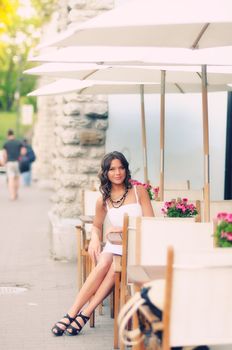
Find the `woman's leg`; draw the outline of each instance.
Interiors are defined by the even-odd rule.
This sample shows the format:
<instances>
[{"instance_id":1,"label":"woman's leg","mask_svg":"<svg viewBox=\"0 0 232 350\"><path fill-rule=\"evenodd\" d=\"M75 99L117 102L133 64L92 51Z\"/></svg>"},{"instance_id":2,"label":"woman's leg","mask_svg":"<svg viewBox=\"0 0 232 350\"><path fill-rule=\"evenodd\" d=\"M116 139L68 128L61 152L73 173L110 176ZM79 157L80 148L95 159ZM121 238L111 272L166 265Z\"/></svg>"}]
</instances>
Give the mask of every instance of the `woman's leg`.
<instances>
[{"instance_id":1,"label":"woman's leg","mask_svg":"<svg viewBox=\"0 0 232 350\"><path fill-rule=\"evenodd\" d=\"M110 253L105 253L100 255L100 258L95 268L91 272L80 290L73 304L69 310L68 315L72 318L74 318L84 305L87 303L97 290L101 284L108 272L111 267L112 263L113 255ZM70 324L69 319L67 323L67 317L65 317L58 322L57 322L55 326L52 330L54 334L58 333L56 325L61 329L61 331L66 329L66 326L62 323L64 323L68 326Z\"/></svg>"},{"instance_id":2,"label":"woman's leg","mask_svg":"<svg viewBox=\"0 0 232 350\"><path fill-rule=\"evenodd\" d=\"M90 299L96 292L108 273L109 269L111 268L113 256L111 253L103 253L105 254L101 254L99 261L96 266L91 272L80 290L72 306L69 310L69 314L74 317L81 309Z\"/></svg>"},{"instance_id":3,"label":"woman's leg","mask_svg":"<svg viewBox=\"0 0 232 350\"><path fill-rule=\"evenodd\" d=\"M112 262L110 269L109 269L107 274L99 287L93 297L89 303L85 308L83 313L87 316L90 316L94 310L104 299L109 293L111 290L115 282L115 275L113 263Z\"/></svg>"},{"instance_id":4,"label":"woman's leg","mask_svg":"<svg viewBox=\"0 0 232 350\"><path fill-rule=\"evenodd\" d=\"M85 324L95 308L98 306L109 293L114 284L115 280L115 276L113 264L111 264L111 266L107 274L102 282L99 286L92 298L88 304L83 310L82 308L81 314L77 315L76 320L67 328L66 333L66 334L77 335L81 330L84 325Z\"/></svg>"}]
</instances>

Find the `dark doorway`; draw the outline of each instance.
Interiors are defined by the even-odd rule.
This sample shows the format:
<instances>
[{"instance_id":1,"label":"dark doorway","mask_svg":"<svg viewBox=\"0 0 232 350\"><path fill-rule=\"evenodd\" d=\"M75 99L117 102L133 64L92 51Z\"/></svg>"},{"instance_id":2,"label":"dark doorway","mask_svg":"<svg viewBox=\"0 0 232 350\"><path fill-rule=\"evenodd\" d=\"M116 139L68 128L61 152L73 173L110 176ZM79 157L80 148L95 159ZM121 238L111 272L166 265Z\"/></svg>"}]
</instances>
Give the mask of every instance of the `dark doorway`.
<instances>
[{"instance_id":1,"label":"dark doorway","mask_svg":"<svg viewBox=\"0 0 232 350\"><path fill-rule=\"evenodd\" d=\"M226 144L225 163L225 184L224 195L224 199L232 199L232 92L228 92L227 113L227 121L226 140Z\"/></svg>"}]
</instances>

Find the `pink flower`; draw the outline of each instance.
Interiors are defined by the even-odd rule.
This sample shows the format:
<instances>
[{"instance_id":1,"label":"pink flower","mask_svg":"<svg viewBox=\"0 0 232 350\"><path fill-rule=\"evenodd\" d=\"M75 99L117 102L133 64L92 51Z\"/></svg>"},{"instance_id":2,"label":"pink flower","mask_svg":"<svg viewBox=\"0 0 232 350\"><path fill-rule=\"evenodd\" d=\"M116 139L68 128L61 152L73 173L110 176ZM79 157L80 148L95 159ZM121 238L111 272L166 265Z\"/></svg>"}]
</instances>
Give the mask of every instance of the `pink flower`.
<instances>
[{"instance_id":1,"label":"pink flower","mask_svg":"<svg viewBox=\"0 0 232 350\"><path fill-rule=\"evenodd\" d=\"M232 241L232 232L228 232L222 231L221 234L221 238L226 238L228 241Z\"/></svg>"},{"instance_id":2,"label":"pink flower","mask_svg":"<svg viewBox=\"0 0 232 350\"><path fill-rule=\"evenodd\" d=\"M232 214L227 214L226 219L226 220L228 223L232 223Z\"/></svg>"},{"instance_id":3,"label":"pink flower","mask_svg":"<svg viewBox=\"0 0 232 350\"><path fill-rule=\"evenodd\" d=\"M141 185L147 189L151 188L150 187L150 185L148 184L145 184L145 183Z\"/></svg>"},{"instance_id":4,"label":"pink flower","mask_svg":"<svg viewBox=\"0 0 232 350\"><path fill-rule=\"evenodd\" d=\"M227 232L223 231L221 233L221 238L227 238Z\"/></svg>"},{"instance_id":5,"label":"pink flower","mask_svg":"<svg viewBox=\"0 0 232 350\"><path fill-rule=\"evenodd\" d=\"M154 199L152 200L156 200L158 199L158 195L159 189L158 187L152 187L150 184L146 183L142 183L136 180L130 179L129 181L132 185L136 186L140 186L139 185L144 187L147 191L151 200Z\"/></svg>"},{"instance_id":6,"label":"pink flower","mask_svg":"<svg viewBox=\"0 0 232 350\"><path fill-rule=\"evenodd\" d=\"M221 212L217 214L217 218L223 220L224 218L225 220L228 214L225 212Z\"/></svg>"},{"instance_id":7,"label":"pink flower","mask_svg":"<svg viewBox=\"0 0 232 350\"><path fill-rule=\"evenodd\" d=\"M170 208L173 204L173 202L165 202L165 206L166 208Z\"/></svg>"},{"instance_id":8,"label":"pink flower","mask_svg":"<svg viewBox=\"0 0 232 350\"><path fill-rule=\"evenodd\" d=\"M227 232L227 237L226 237L228 241L232 241L232 232Z\"/></svg>"}]
</instances>

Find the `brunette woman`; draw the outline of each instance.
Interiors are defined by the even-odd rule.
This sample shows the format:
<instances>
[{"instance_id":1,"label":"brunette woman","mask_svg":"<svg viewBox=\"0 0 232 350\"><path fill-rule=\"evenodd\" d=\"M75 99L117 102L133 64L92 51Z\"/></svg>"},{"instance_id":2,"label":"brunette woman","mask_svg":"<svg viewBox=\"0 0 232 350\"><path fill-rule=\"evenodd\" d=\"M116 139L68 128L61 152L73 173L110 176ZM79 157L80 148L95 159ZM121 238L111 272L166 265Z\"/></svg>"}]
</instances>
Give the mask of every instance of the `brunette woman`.
<instances>
[{"instance_id":1,"label":"brunette woman","mask_svg":"<svg viewBox=\"0 0 232 350\"><path fill-rule=\"evenodd\" d=\"M128 162L122 153L115 151L105 155L102 161L99 175L100 183L100 191L102 195L97 201L91 236L88 251L92 259L97 264L88 277L77 295L75 300L65 316L53 326L52 331L55 336L60 336L64 333L71 336L78 335L85 323L89 320L90 316L94 310L103 300L108 295L114 284L115 276L112 262L114 254L122 255L122 245L111 244L108 240L102 252L99 238L102 232L104 220L107 214L112 226L107 230L107 234L110 232L122 232L123 217L126 212L131 216L154 216L149 196L146 190L143 186L137 186L133 187L130 182L131 175Z\"/></svg>"}]
</instances>

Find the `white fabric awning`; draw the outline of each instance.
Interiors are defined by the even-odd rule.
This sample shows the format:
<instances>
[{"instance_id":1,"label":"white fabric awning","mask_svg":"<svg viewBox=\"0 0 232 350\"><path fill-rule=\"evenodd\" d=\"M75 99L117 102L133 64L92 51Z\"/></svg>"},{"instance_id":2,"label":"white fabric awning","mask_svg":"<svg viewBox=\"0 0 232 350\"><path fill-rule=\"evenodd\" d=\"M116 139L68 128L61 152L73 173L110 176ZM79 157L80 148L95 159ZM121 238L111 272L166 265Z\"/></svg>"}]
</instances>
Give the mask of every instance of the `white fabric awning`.
<instances>
[{"instance_id":1,"label":"white fabric awning","mask_svg":"<svg viewBox=\"0 0 232 350\"><path fill-rule=\"evenodd\" d=\"M69 93L76 92L79 94L140 94L140 88L143 82L132 83L126 82L112 82L86 81L82 81L74 79L61 79L51 83L43 86L39 88L28 94L28 96L42 96L66 94ZM201 84L181 84L181 87L176 84L172 83L166 83L166 93L185 93L190 92L194 93L201 92ZM149 94L160 93L161 89L160 84L144 84L144 93ZM224 84L225 85L209 85L208 90L209 92L224 91L231 91L232 88Z\"/></svg>"},{"instance_id":2,"label":"white fabric awning","mask_svg":"<svg viewBox=\"0 0 232 350\"><path fill-rule=\"evenodd\" d=\"M232 4L231 0L167 0L136 0L129 1L80 25L71 27L43 46L99 45L120 46L145 46L199 48L232 45Z\"/></svg>"},{"instance_id":3,"label":"white fabric awning","mask_svg":"<svg viewBox=\"0 0 232 350\"><path fill-rule=\"evenodd\" d=\"M68 63L47 63L31 69L24 71L24 74L41 75L58 78L71 78L83 80L108 81L116 82L125 81L127 82L160 83L161 77L161 70L166 70L166 83L177 83L181 85L182 83L191 84L201 84L201 70L200 66L177 66L179 67L171 66L129 66L115 65L111 66L107 65L87 64ZM232 67L222 67L212 66L208 68L208 84L225 84L232 83Z\"/></svg>"}]
</instances>

